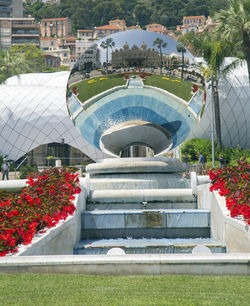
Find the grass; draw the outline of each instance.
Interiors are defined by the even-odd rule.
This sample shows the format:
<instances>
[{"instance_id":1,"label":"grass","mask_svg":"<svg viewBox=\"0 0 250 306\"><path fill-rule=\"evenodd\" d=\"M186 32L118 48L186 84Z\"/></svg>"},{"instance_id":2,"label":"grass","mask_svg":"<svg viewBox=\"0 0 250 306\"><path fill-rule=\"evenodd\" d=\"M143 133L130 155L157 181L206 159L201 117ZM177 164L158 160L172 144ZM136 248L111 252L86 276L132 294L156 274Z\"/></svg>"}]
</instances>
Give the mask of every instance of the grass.
<instances>
[{"instance_id":1,"label":"grass","mask_svg":"<svg viewBox=\"0 0 250 306\"><path fill-rule=\"evenodd\" d=\"M81 102L84 102L90 98L111 88L118 86L125 85L126 81L124 80L123 76L117 75L111 75L109 76L105 76L92 78L87 80L81 81L71 86L70 89L77 86L79 95L78 96ZM163 75L153 75L151 76L147 76L143 84L161 88L170 92L178 96L188 102L192 96L191 92L192 88L192 83L188 81L181 81L177 78L168 78L170 80L162 79ZM93 84L88 82L94 80ZM176 82L173 80L179 80ZM103 80L100 79L103 78Z\"/></svg>"},{"instance_id":2,"label":"grass","mask_svg":"<svg viewBox=\"0 0 250 306\"><path fill-rule=\"evenodd\" d=\"M185 80L181 80L177 78L167 77L165 77L167 79L161 79L165 76L159 75L153 75L151 76L147 76L146 80L144 82L145 85L153 86L161 88L165 90L178 96L186 101L190 100L192 96L191 92L193 84L190 82ZM173 80L177 80L181 82L176 82Z\"/></svg>"},{"instance_id":3,"label":"grass","mask_svg":"<svg viewBox=\"0 0 250 306\"><path fill-rule=\"evenodd\" d=\"M0 275L0 305L242 305L240 306L249 305L250 297L250 278L241 276L224 276L220 277L212 276L175 276L171 275L161 276L99 276L77 275L15 274L10 275Z\"/></svg>"},{"instance_id":4,"label":"grass","mask_svg":"<svg viewBox=\"0 0 250 306\"><path fill-rule=\"evenodd\" d=\"M117 76L113 75L115 76L107 76L97 77L82 81L71 86L70 89L74 88L72 87L77 87L78 89L78 94L79 92L78 99L82 102L83 102L96 95L97 95L102 92L114 87L123 85L127 84L123 77ZM96 81L92 83L87 83L92 80ZM103 78L103 80L99 79Z\"/></svg>"}]
</instances>

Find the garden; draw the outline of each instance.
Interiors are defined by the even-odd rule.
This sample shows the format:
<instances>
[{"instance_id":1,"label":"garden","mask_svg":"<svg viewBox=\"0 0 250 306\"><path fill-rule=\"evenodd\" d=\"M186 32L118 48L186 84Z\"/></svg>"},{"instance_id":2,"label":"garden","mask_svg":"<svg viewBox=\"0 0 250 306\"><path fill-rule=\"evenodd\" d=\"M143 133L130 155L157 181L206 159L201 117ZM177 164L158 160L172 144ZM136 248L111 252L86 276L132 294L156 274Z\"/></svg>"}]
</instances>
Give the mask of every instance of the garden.
<instances>
[{"instance_id":1,"label":"garden","mask_svg":"<svg viewBox=\"0 0 250 306\"><path fill-rule=\"evenodd\" d=\"M211 184L210 191L219 191L220 195L225 197L227 207L230 212L230 217L240 217L250 226L250 187L249 183L250 175L250 166L246 159L247 158L243 158L239 160L237 165L230 167L213 169L208 172L211 180Z\"/></svg>"},{"instance_id":2,"label":"garden","mask_svg":"<svg viewBox=\"0 0 250 306\"><path fill-rule=\"evenodd\" d=\"M144 85L147 85L160 88L165 90L187 101L191 100L192 94L192 83L188 81L177 79L179 78L165 77L162 75L153 75L149 73L137 72L127 72L127 73L108 75L100 77L96 77L86 80L81 81L71 86L70 89L78 93L78 99L83 102L107 90L117 86L122 86L126 84L126 80L131 77L138 75L143 78Z\"/></svg>"},{"instance_id":3,"label":"garden","mask_svg":"<svg viewBox=\"0 0 250 306\"><path fill-rule=\"evenodd\" d=\"M22 244L26 245L30 244L33 238L36 233L44 233L46 229L56 226L60 220L65 220L68 216L73 214L76 208L73 202L76 194L80 193L78 174L75 174L75 169L69 168L52 168L43 172L35 173L27 178L27 186L16 193L7 193L2 191L0 194L0 256L5 256L18 251L18 246Z\"/></svg>"}]
</instances>

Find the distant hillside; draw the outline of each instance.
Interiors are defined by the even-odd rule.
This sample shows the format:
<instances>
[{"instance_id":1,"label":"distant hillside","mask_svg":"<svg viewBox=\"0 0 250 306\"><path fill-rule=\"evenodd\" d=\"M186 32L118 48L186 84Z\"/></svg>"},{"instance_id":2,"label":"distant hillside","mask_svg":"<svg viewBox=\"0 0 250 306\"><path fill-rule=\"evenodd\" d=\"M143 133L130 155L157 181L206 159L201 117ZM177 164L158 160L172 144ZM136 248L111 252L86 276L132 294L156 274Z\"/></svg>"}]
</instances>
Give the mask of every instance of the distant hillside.
<instances>
[{"instance_id":1,"label":"distant hillside","mask_svg":"<svg viewBox=\"0 0 250 306\"><path fill-rule=\"evenodd\" d=\"M73 30L92 27L107 24L110 19L125 19L128 26L139 24L142 27L150 23L160 23L169 28L182 23L183 16L202 15L208 16L221 9L226 7L228 0L143 0L64 0L59 4L45 4L41 1L37 1L32 6L31 1L27 0L25 6L25 16L31 15L37 19L38 21L44 18L64 17L68 17L72 20Z\"/></svg>"}]
</instances>

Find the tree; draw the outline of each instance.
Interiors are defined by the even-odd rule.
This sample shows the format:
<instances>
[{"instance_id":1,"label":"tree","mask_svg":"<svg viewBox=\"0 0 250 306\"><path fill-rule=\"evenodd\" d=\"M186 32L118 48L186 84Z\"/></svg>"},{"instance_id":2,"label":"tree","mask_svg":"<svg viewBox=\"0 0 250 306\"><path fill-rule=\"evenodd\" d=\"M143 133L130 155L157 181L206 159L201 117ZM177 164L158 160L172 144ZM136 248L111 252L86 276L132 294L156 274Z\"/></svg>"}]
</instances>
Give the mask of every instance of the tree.
<instances>
[{"instance_id":1,"label":"tree","mask_svg":"<svg viewBox=\"0 0 250 306\"><path fill-rule=\"evenodd\" d=\"M162 73L163 59L162 60L163 55L162 54L162 48L166 48L167 46L167 42L165 42L160 38L156 38L154 42L153 41L153 45L157 47L158 49L159 47L160 55L160 73Z\"/></svg>"},{"instance_id":2,"label":"tree","mask_svg":"<svg viewBox=\"0 0 250 306\"><path fill-rule=\"evenodd\" d=\"M196 54L198 54L204 58L206 65L202 67L202 71L206 79L210 79L212 83L212 92L214 111L214 117L216 134L218 146L220 152L222 148L221 129L220 116L219 91L219 81L220 77L229 73L232 69L236 67L240 60L235 60L230 64L224 67L224 61L225 57L230 55L233 47L229 40L221 39L214 33L208 33L200 34L196 33L191 35L185 35L185 41L183 40L186 46L190 46Z\"/></svg>"},{"instance_id":3,"label":"tree","mask_svg":"<svg viewBox=\"0 0 250 306\"><path fill-rule=\"evenodd\" d=\"M139 4L134 7L134 12L136 19L137 23L141 26L143 27L144 26L147 24L151 14L149 9L143 4Z\"/></svg>"},{"instance_id":4,"label":"tree","mask_svg":"<svg viewBox=\"0 0 250 306\"><path fill-rule=\"evenodd\" d=\"M23 54L27 65L29 66L29 71L32 72L41 72L44 70L45 66L44 54L43 53L40 49L33 44L27 44L27 43L23 45L15 45L10 48L10 52L14 57L16 53L17 54Z\"/></svg>"},{"instance_id":5,"label":"tree","mask_svg":"<svg viewBox=\"0 0 250 306\"><path fill-rule=\"evenodd\" d=\"M183 81L184 73L184 54L186 51L185 47L184 46L179 44L179 45L176 46L176 50L179 52L181 52L182 56L182 67L181 78Z\"/></svg>"},{"instance_id":6,"label":"tree","mask_svg":"<svg viewBox=\"0 0 250 306\"><path fill-rule=\"evenodd\" d=\"M211 42L205 42L203 46L203 56L205 61L207 65L205 68L203 66L203 73L206 79L211 78L212 93L214 109L214 115L216 135L218 144L219 151L221 151L222 147L221 131L220 114L219 91L219 81L220 77L227 74L230 70L236 66L239 61L237 60L233 61L230 65L224 66L224 60L230 50L230 46L229 42L225 41L221 41L217 40L214 36L211 36Z\"/></svg>"},{"instance_id":7,"label":"tree","mask_svg":"<svg viewBox=\"0 0 250 306\"><path fill-rule=\"evenodd\" d=\"M184 35L185 36L181 36L178 38L178 42L182 43L187 49L189 49L192 54L196 56L203 56L203 43L211 38L207 38L207 33L198 34L194 32L189 32Z\"/></svg>"},{"instance_id":8,"label":"tree","mask_svg":"<svg viewBox=\"0 0 250 306\"><path fill-rule=\"evenodd\" d=\"M243 58L246 60L248 69L249 80L250 82L250 4L249 0L230 0L230 8L226 10L222 10L217 14L215 18L219 23L217 27L217 33L220 37L224 37L224 39L229 40L235 48L233 50L240 50L243 54ZM241 56L239 53L238 55L240 58Z\"/></svg>"},{"instance_id":9,"label":"tree","mask_svg":"<svg viewBox=\"0 0 250 306\"><path fill-rule=\"evenodd\" d=\"M107 74L108 72L108 65L109 61L108 56L108 49L110 48L112 49L115 45L115 43L112 38L107 38L106 40L102 42L100 46L104 49L107 49L106 54L106 58Z\"/></svg>"},{"instance_id":10,"label":"tree","mask_svg":"<svg viewBox=\"0 0 250 306\"><path fill-rule=\"evenodd\" d=\"M24 54L13 54L8 50L6 51L2 51L0 55L0 83L5 82L9 77L23 73L25 73L29 72L29 67L26 62Z\"/></svg>"}]
</instances>

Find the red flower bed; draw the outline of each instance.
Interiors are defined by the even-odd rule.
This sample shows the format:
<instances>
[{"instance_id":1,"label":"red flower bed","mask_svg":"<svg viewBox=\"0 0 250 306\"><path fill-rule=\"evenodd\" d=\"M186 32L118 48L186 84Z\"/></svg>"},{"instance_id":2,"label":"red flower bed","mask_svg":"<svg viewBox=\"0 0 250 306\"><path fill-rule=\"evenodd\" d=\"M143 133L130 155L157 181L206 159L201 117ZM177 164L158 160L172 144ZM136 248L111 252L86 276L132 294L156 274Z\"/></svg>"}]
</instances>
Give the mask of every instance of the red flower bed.
<instances>
[{"instance_id":1,"label":"red flower bed","mask_svg":"<svg viewBox=\"0 0 250 306\"><path fill-rule=\"evenodd\" d=\"M28 186L24 188L18 193L9 194L8 198L2 196L2 200L0 200L0 256L4 256L10 253L16 252L19 244L29 244L37 232L43 229L53 227L61 220L65 220L68 216L73 214L75 210L75 206L71 201L75 199L74 194L80 193L78 174L74 174L74 170L66 168L53 168L48 170L27 178L27 182Z\"/></svg>"},{"instance_id":2,"label":"red flower bed","mask_svg":"<svg viewBox=\"0 0 250 306\"><path fill-rule=\"evenodd\" d=\"M212 169L209 173L210 179L212 180L211 184L210 191L219 190L219 194L226 197L226 205L230 212L231 217L242 215L245 221L250 225L250 190L249 186L250 170L250 166L244 157L242 160L238 161L238 165L231 168L221 169Z\"/></svg>"}]
</instances>

